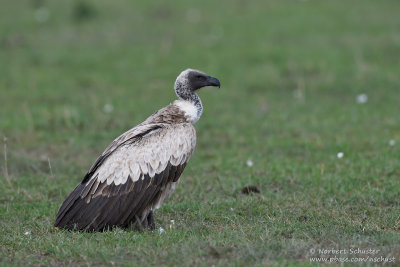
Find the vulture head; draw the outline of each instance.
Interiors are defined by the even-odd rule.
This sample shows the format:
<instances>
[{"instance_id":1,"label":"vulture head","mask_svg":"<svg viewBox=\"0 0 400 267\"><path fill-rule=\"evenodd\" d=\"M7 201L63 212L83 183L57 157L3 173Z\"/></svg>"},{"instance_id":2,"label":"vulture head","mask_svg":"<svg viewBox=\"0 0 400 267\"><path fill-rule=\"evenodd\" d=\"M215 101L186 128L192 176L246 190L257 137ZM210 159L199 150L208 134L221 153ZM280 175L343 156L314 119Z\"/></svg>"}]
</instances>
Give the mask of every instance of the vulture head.
<instances>
[{"instance_id":1,"label":"vulture head","mask_svg":"<svg viewBox=\"0 0 400 267\"><path fill-rule=\"evenodd\" d=\"M175 86L174 86L176 93L179 97L184 99L188 98L187 96L191 95L197 90L203 87L209 86L220 87L220 81L216 78L208 75L200 71L191 69L187 69L180 73L175 82Z\"/></svg>"}]
</instances>

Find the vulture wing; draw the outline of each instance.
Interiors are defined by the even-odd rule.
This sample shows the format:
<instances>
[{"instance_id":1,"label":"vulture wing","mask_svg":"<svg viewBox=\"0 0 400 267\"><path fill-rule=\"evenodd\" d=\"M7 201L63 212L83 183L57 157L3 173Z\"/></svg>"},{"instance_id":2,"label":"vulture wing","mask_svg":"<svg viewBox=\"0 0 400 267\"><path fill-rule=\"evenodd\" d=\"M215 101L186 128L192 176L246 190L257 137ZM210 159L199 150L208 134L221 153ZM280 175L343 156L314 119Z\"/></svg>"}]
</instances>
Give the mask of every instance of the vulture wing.
<instances>
[{"instance_id":1,"label":"vulture wing","mask_svg":"<svg viewBox=\"0 0 400 267\"><path fill-rule=\"evenodd\" d=\"M189 123L172 124L162 123L139 125L117 138L102 154L95 162L81 182L63 203L57 215L55 226L70 229L97 231L113 226L127 227L138 219L143 220L151 210L158 208L167 197L171 194L193 151L196 143L195 128Z\"/></svg>"}]
</instances>

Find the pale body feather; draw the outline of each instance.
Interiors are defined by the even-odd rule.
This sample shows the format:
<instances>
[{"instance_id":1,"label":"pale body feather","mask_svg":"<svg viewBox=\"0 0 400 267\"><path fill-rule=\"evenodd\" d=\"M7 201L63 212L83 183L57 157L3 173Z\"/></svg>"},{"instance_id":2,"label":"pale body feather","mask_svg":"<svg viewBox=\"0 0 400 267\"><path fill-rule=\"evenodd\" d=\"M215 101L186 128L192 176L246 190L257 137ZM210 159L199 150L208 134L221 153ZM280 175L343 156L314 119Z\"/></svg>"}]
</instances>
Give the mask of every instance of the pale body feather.
<instances>
[{"instance_id":1,"label":"pale body feather","mask_svg":"<svg viewBox=\"0 0 400 267\"><path fill-rule=\"evenodd\" d=\"M176 166L186 163L189 159L193 152L196 144L196 137L195 128L189 123L182 124L157 124L162 127L152 131L132 143L118 146L105 160L97 170L93 174L91 179L96 179L101 183L106 181L108 185L113 184L118 185L126 183L129 176L134 183L148 174L151 178L165 170L168 164ZM116 139L117 144L128 140L127 136L133 137L148 130L148 125L139 125L126 133L122 136ZM166 194L158 202L156 206L158 208L162 203L172 192L166 192L170 190L165 190ZM168 188L174 190L176 186L176 182Z\"/></svg>"}]
</instances>

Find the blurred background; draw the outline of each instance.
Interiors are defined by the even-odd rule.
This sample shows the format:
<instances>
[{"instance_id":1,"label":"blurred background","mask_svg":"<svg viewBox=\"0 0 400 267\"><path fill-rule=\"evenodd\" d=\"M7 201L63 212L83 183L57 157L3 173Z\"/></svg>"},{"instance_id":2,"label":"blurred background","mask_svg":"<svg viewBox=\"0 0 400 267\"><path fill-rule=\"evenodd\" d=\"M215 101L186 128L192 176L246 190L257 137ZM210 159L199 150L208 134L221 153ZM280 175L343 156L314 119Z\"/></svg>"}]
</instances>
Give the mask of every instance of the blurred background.
<instances>
[{"instance_id":1,"label":"blurred background","mask_svg":"<svg viewBox=\"0 0 400 267\"><path fill-rule=\"evenodd\" d=\"M196 68L220 79L222 89L204 88L200 92L204 107L203 116L197 124L198 146L180 188L164 210L161 224L168 222L175 210L197 207L205 214L212 211L195 203L217 203L218 207L234 207L242 212L237 218L244 228L237 235L265 230L264 225L270 223L276 238L269 243L274 255L264 249L265 242L257 243L258 237L246 239L254 254L253 263L270 263L267 259L275 258L304 259L304 253L315 240L310 240L317 232L302 236L291 223L275 230L275 223L267 219L278 202L280 209L274 216L284 221L306 216L319 227L318 221L326 221L328 231L326 239L334 240L335 244L350 244L358 233L351 230L341 237L334 236L336 226L371 228L371 234L360 238L361 245L368 240L377 247L395 243L400 237L389 239L399 228L399 219L393 215L399 212L400 108L400 5L398 1L357 0L353 1L257 1L235 0L171 1L83 0L65 1L25 0L18 1L4 0L0 2L0 134L8 153L7 173L2 163L3 175L9 177L13 186L1 178L4 213L3 231L16 232L32 227L39 231L50 227L60 203L80 180L97 156L118 135L141 122L156 110L175 100L173 85L178 73L187 68ZM265 201L237 199L238 192L245 185L257 185ZM332 214L317 209L318 202L336 206L338 219L332 219ZM8 208L29 214L36 213L38 222L12 215ZM229 258L245 264L249 260L234 248ZM212 222L230 225L220 217L210 215ZM51 255L66 257L77 254L51 251ZM367 205L374 216L371 220L362 211ZM287 239L298 238L305 242L287 244ZM9 246L19 249L16 242L6 238ZM186 217L189 226L200 219ZM246 241L231 241L239 247ZM356 206L355 211L348 209L350 204Z\"/></svg>"}]
</instances>

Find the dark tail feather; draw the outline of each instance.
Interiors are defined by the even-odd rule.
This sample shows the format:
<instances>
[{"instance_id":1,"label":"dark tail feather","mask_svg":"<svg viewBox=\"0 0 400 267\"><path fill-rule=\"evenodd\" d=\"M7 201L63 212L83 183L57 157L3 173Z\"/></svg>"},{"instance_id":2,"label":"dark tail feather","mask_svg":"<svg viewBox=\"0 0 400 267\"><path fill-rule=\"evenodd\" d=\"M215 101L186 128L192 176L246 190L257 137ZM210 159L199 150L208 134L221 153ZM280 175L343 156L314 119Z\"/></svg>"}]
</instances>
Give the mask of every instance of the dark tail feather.
<instances>
[{"instance_id":1,"label":"dark tail feather","mask_svg":"<svg viewBox=\"0 0 400 267\"><path fill-rule=\"evenodd\" d=\"M57 215L56 220L54 224L55 227L59 227L61 228L65 227L68 220L65 220L66 216L75 202L79 199L81 194L85 187L85 185L83 184L79 184L67 198L63 203L60 208Z\"/></svg>"}]
</instances>

